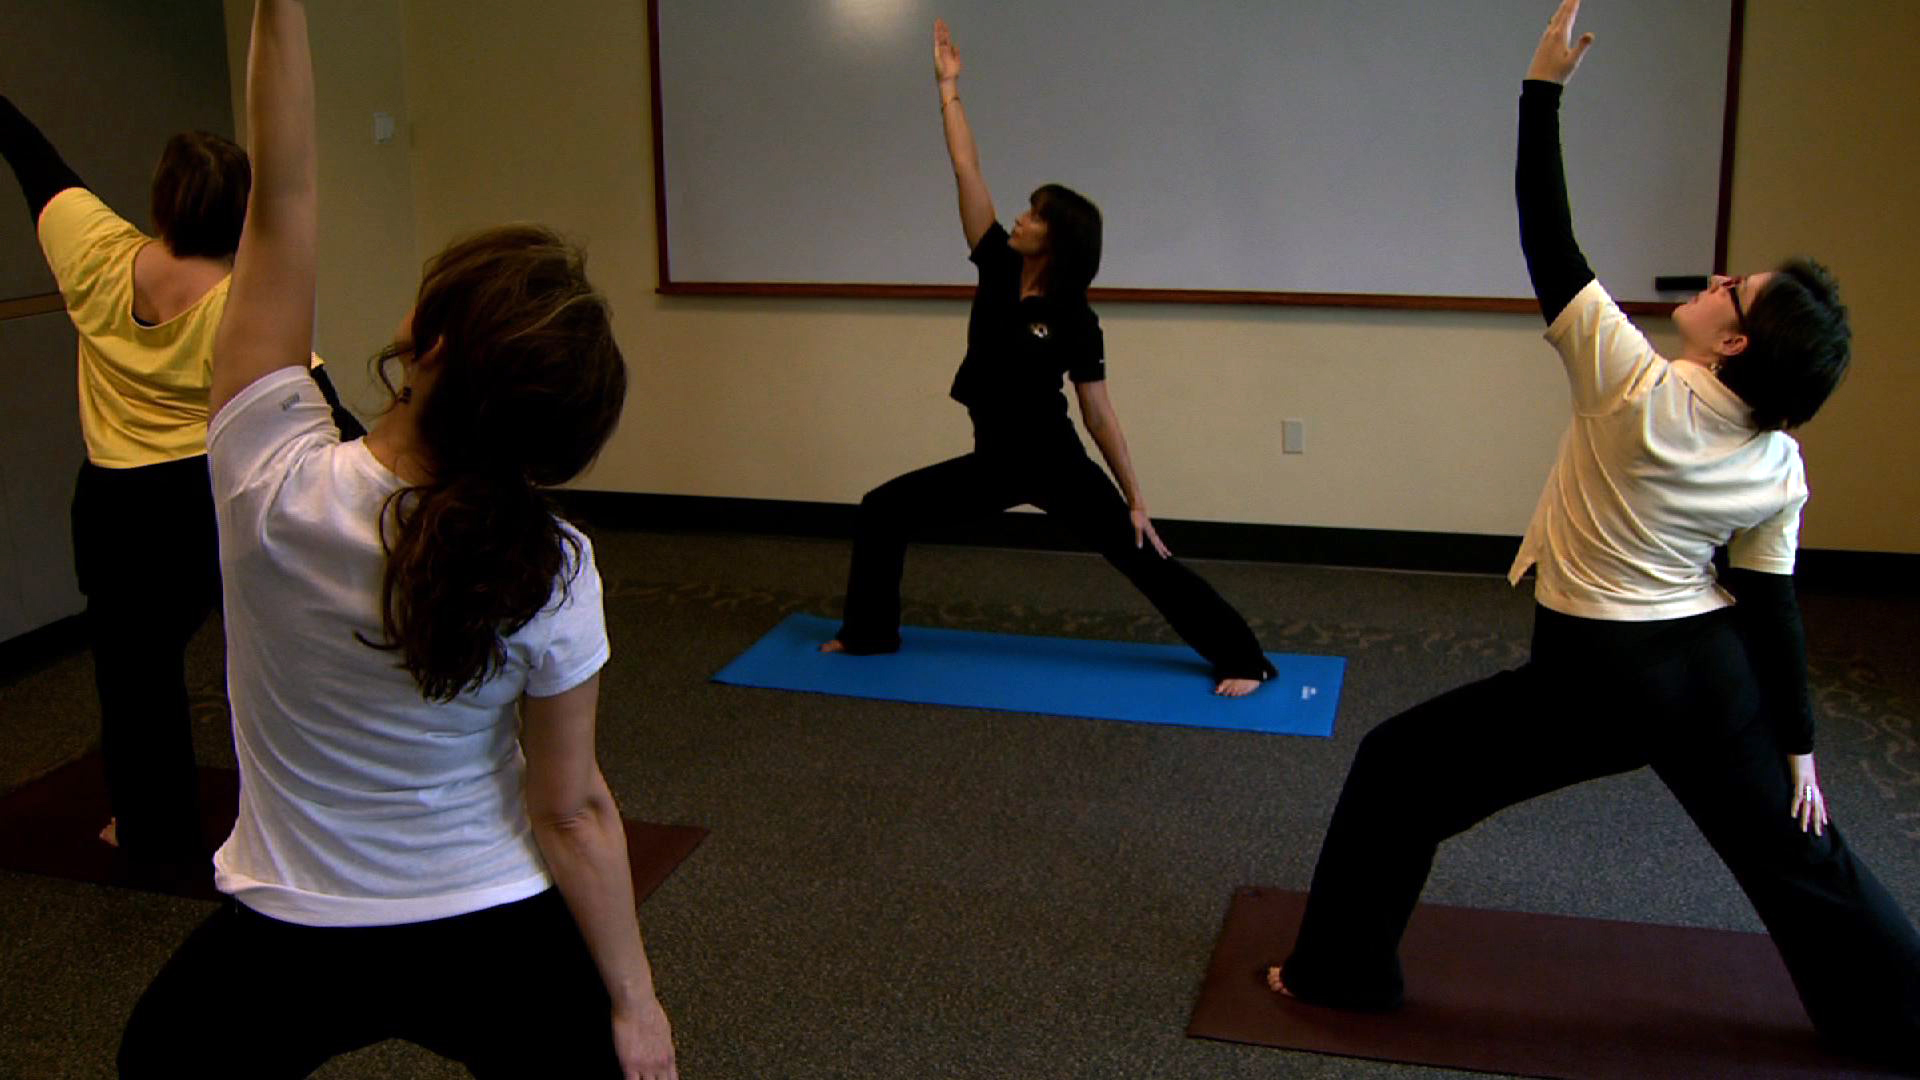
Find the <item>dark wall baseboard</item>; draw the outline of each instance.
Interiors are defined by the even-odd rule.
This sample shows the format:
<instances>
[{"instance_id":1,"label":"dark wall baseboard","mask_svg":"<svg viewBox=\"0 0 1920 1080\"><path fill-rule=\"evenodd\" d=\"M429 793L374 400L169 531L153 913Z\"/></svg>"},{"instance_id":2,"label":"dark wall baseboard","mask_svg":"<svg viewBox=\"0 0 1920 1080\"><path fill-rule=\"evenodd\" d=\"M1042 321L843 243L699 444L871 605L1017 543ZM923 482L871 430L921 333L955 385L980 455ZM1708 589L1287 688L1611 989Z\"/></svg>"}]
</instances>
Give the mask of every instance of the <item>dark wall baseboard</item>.
<instances>
[{"instance_id":1,"label":"dark wall baseboard","mask_svg":"<svg viewBox=\"0 0 1920 1080\"><path fill-rule=\"evenodd\" d=\"M1210 522L1156 518L1156 528L1169 547L1184 557L1430 572L1505 574L1518 548L1519 536ZM719 532L850 539L857 507L851 504L569 490L558 494L566 513L594 526L675 532ZM1920 578L1920 555L1809 549L1801 551L1795 581L1802 589L1913 596ZM927 537L929 542L1042 550L1084 550L1073 538L1039 514L1009 512Z\"/></svg>"},{"instance_id":2,"label":"dark wall baseboard","mask_svg":"<svg viewBox=\"0 0 1920 1080\"><path fill-rule=\"evenodd\" d=\"M87 646L89 641L83 615L73 615L28 632L0 642L0 683L5 683L32 673Z\"/></svg>"},{"instance_id":3,"label":"dark wall baseboard","mask_svg":"<svg viewBox=\"0 0 1920 1080\"><path fill-rule=\"evenodd\" d=\"M1505 574L1518 546L1518 536L1229 523L1156 518L1156 528L1170 547L1183 557L1426 572ZM706 532L850 539L858 507L850 504L569 490L556 493L563 509L570 517L596 527L670 532ZM1795 584L1804 591L1900 596L1920 595L1920 555L1816 549L1801 550ZM1084 551L1075 540L1040 514L1008 512L929 537L929 542L1053 551ZM14 678L87 645L83 618L74 616L0 643L0 682Z\"/></svg>"}]
</instances>

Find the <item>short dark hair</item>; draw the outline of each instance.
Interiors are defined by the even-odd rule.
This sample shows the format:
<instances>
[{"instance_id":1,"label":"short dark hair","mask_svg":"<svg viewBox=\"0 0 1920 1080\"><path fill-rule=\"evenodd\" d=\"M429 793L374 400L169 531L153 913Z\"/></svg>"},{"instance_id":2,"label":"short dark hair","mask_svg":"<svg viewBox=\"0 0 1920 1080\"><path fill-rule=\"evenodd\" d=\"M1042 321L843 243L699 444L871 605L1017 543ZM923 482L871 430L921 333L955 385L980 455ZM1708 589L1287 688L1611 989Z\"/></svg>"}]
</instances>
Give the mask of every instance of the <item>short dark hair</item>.
<instances>
[{"instance_id":1,"label":"short dark hair","mask_svg":"<svg viewBox=\"0 0 1920 1080\"><path fill-rule=\"evenodd\" d=\"M1048 255L1046 290L1048 294L1070 298L1083 297L1098 271L1102 246L1102 216L1097 206L1084 196L1059 184L1047 184L1033 191L1030 204L1047 227Z\"/></svg>"},{"instance_id":2,"label":"short dark hair","mask_svg":"<svg viewBox=\"0 0 1920 1080\"><path fill-rule=\"evenodd\" d=\"M1764 431L1796 428L1811 419L1846 375L1850 358L1850 332L1847 311L1840 299L1837 281L1825 266L1807 257L1794 257L1781 264L1744 314L1747 347L1724 364L1719 378L1751 408L1754 426Z\"/></svg>"},{"instance_id":3,"label":"short dark hair","mask_svg":"<svg viewBox=\"0 0 1920 1080\"><path fill-rule=\"evenodd\" d=\"M251 168L246 152L229 138L202 131L177 133L167 142L155 171L151 191L151 219L160 239L172 254L182 257L226 258L236 253L251 187Z\"/></svg>"}]
</instances>

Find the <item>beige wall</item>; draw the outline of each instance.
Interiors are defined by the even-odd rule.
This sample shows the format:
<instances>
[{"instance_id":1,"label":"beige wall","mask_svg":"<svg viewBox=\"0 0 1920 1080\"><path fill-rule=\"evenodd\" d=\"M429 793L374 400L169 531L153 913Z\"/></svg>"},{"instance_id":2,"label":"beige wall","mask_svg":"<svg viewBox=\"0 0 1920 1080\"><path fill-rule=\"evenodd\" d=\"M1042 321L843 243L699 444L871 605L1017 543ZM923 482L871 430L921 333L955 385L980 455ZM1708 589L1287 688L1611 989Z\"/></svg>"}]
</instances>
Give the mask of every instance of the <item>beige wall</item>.
<instances>
[{"instance_id":1,"label":"beige wall","mask_svg":"<svg viewBox=\"0 0 1920 1080\"><path fill-rule=\"evenodd\" d=\"M656 297L645 5L633 0L551 0L538 4L363 0L316 8L315 44L323 117L323 181L333 252L364 244L368 262L332 253L322 278L323 343L357 360L389 332L412 288L387 279L460 231L507 219L542 219L587 243L593 275L612 298L635 379L623 426L585 486L626 491L847 502L889 475L966 449L966 417L943 394L963 346L965 305L955 302L731 300ZM1534 317L1106 305L1112 388L1154 513L1203 520L1513 534L1522 531L1564 420L1564 389ZM1810 546L1920 553L1913 529L1920 493L1901 421L1920 405L1920 386L1893 324L1903 277L1893 260L1908 251L1920 216L1897 191L1920 147L1912 114L1917 78L1898 50L1920 27L1920 5L1750 0L1732 251L1735 268L1757 266L1804 247L1830 260L1847 285L1857 324L1857 372L1833 408L1805 433L1816 493L1803 540ZM368 114L377 88L402 84L413 133L407 177L364 145L365 116L329 124L330 94L350 94ZM1279 418L1307 421L1307 454L1280 455ZM378 288L354 275L366 264L387 268ZM410 248L395 230L410 222Z\"/></svg>"},{"instance_id":2,"label":"beige wall","mask_svg":"<svg viewBox=\"0 0 1920 1080\"><path fill-rule=\"evenodd\" d=\"M1856 352L1848 381L1801 436L1813 489L1803 541L1808 546L1920 553L1920 443L1914 430L1920 415L1920 365L1908 323L1919 309L1912 262L1920 247L1920 207L1914 178L1920 174L1920 70L1907 55L1907 44L1920 36L1920 5L1906 0L1849 0L1844 4L1749 0L1730 255L1734 267L1764 266L1801 251L1825 260L1840 278L1853 320Z\"/></svg>"}]
</instances>

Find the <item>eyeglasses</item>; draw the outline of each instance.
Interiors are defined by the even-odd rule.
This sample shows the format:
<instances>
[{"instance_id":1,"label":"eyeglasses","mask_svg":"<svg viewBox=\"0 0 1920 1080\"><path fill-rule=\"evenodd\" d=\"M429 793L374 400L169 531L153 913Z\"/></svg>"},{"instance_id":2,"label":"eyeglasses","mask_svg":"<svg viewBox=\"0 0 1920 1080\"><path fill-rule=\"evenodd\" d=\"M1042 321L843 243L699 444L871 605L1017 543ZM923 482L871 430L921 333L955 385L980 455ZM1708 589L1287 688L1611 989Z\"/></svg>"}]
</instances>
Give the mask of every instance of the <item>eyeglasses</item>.
<instances>
[{"instance_id":1,"label":"eyeglasses","mask_svg":"<svg viewBox=\"0 0 1920 1080\"><path fill-rule=\"evenodd\" d=\"M1739 287L1745 279L1741 277L1722 278L1722 283L1725 287L1733 307L1736 318L1736 327L1744 334L1744 311L1739 292Z\"/></svg>"}]
</instances>

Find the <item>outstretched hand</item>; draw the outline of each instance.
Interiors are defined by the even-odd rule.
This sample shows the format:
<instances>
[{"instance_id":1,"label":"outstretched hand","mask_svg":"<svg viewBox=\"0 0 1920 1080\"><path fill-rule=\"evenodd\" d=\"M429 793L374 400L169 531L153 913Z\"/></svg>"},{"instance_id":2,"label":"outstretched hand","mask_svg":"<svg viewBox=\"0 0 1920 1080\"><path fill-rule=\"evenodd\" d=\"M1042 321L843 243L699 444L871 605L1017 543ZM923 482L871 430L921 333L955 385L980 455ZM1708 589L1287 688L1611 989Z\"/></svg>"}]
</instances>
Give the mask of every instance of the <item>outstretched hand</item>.
<instances>
[{"instance_id":1,"label":"outstretched hand","mask_svg":"<svg viewBox=\"0 0 1920 1080\"><path fill-rule=\"evenodd\" d=\"M1526 79L1548 81L1563 85L1569 80L1594 40L1593 33L1583 33L1576 42L1573 38L1573 28L1580 6L1579 0L1562 0L1542 36L1526 75Z\"/></svg>"},{"instance_id":2,"label":"outstretched hand","mask_svg":"<svg viewBox=\"0 0 1920 1080\"><path fill-rule=\"evenodd\" d=\"M1829 819L1824 798L1817 775L1814 756L1809 754L1788 756L1789 773L1793 787L1793 795L1788 814L1796 820L1803 832L1811 831L1817 836L1822 834Z\"/></svg>"},{"instance_id":3,"label":"outstretched hand","mask_svg":"<svg viewBox=\"0 0 1920 1080\"><path fill-rule=\"evenodd\" d=\"M962 72L963 66L959 50L953 43L947 24L941 19L936 19L934 31L934 64L937 83L955 82Z\"/></svg>"},{"instance_id":4,"label":"outstretched hand","mask_svg":"<svg viewBox=\"0 0 1920 1080\"><path fill-rule=\"evenodd\" d=\"M613 1034L616 1053L623 1071L623 1080L679 1080L670 1024L656 997L629 1014L616 1009L613 1015Z\"/></svg>"},{"instance_id":5,"label":"outstretched hand","mask_svg":"<svg viewBox=\"0 0 1920 1080\"><path fill-rule=\"evenodd\" d=\"M1136 547L1140 548L1150 541L1153 548L1161 558L1171 557L1171 552L1158 535L1152 524L1147 511L1143 508L1131 509L1130 514L1136 537Z\"/></svg>"}]
</instances>

